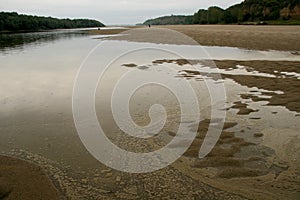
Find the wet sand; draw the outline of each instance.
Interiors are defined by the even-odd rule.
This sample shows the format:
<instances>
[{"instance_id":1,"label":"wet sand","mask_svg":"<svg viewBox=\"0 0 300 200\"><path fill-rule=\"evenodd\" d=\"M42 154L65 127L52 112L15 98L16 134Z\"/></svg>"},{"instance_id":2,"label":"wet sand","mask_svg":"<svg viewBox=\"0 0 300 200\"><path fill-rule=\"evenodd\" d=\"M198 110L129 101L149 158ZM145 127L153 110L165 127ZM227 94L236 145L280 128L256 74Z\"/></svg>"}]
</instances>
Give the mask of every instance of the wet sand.
<instances>
[{"instance_id":1,"label":"wet sand","mask_svg":"<svg viewBox=\"0 0 300 200\"><path fill-rule=\"evenodd\" d=\"M240 99L235 101L231 101L231 106L226 109L230 112L235 111L236 117L243 116L244 122L236 118L231 122L225 123L224 129L218 143L207 157L201 160L191 161L190 166L194 169L199 168L204 175L200 179L197 170L193 172L184 171L192 177L198 176L198 178L205 182L228 191L234 191L247 197L255 199L278 198L283 194L282 198L295 199L299 198L299 188L293 183L299 183L299 155L298 145L293 144L292 140L299 141L299 136L294 126L297 124L287 125L287 129L283 129L278 126L273 124L269 124L273 117L270 115L282 115L286 112L272 112L275 106L281 106L289 110L291 119L298 121L300 89L299 85L300 81L293 73L287 77L285 71L299 73L300 62L245 61L216 60L215 63L218 68L224 70L219 72L225 81L233 81L235 84L248 87L247 91L238 93ZM203 142L203 135L207 130L207 124L209 124L209 119L200 122L198 130L198 135L194 142L184 156L197 158L199 145ZM190 80L203 81L203 77L208 77L215 78L213 73L201 72L201 68L197 68L200 70L181 70L180 73L185 72L185 74L178 76ZM165 60L154 61L153 63L176 63L183 67L193 64L201 64L206 66L206 61L188 60ZM273 134L268 131L270 128L274 133L283 132L281 138L276 143L277 147L269 141ZM234 74L233 71L242 67L247 72L243 75ZM275 116L275 122L279 124L285 124L286 120ZM279 161L272 160L276 154L281 154ZM289 158L287 150L291 146L291 152L293 159ZM293 134L293 136L283 136L285 131ZM262 107L252 106L257 102L261 102ZM267 115L262 114L260 110L269 110ZM267 146L259 145L261 138ZM267 123L263 128L259 121L263 121ZM264 106L270 106L270 108L264 108ZM210 180L204 180L206 176ZM271 191L274 194L266 194ZM288 186L291 190L286 190ZM259 195L257 191L261 192Z\"/></svg>"},{"instance_id":2,"label":"wet sand","mask_svg":"<svg viewBox=\"0 0 300 200\"><path fill-rule=\"evenodd\" d=\"M45 199L52 200L61 199L60 193L59 193L41 167L38 166L32 163L5 156L0 156L0 199L8 199L6 200L15 199L22 199L26 200L37 199Z\"/></svg>"},{"instance_id":3,"label":"wet sand","mask_svg":"<svg viewBox=\"0 0 300 200\"><path fill-rule=\"evenodd\" d=\"M300 62L274 61L249 61L215 60L217 67L221 69L221 80L215 80L216 84L220 81L224 81L232 91L228 91L229 98L228 115L219 141L211 153L204 159L198 160L197 154L211 120L207 118L189 128L197 130L197 136L190 148L181 158L166 168L149 174L129 174L110 169L93 159L84 148L76 134L71 112L69 99L57 112L65 114L59 116L54 109L46 115L27 112L15 115L16 119L8 119L2 123L3 127L2 132L11 130L8 128L16 122L21 122L16 129L23 133L28 133L38 144L33 145L22 141L12 130L5 140L20 143L19 147L13 148L7 145L10 150L7 154L16 158L31 161L40 167L5 157L0 157L0 168L8 169L4 187L0 184L0 195L12 199L25 189L17 185L11 186L8 182L21 183L29 181L40 191L45 192L44 197L51 199L60 198L50 181L51 180L60 193L68 199L155 199L159 198L182 199L298 199L300 195L299 164L299 134L297 134L300 108L299 99L299 79L293 75L286 75L286 72L300 73ZM185 33L204 45L229 46L263 50L272 49L290 51L299 51L299 27L239 26L169 26L167 27ZM120 67L133 69L146 70L156 67L163 67L164 63L175 64L183 68L186 74L177 77L199 82L205 78L213 77L213 73L201 73L184 68L191 63L197 64L204 61L166 60L154 60L145 68L141 68L134 60L124 64ZM122 140L111 131L116 143L122 147L128 147L136 144L134 140ZM146 42L162 42L174 44L181 43L173 38L164 37L153 40L150 34ZM240 75L230 74L240 66L244 66L248 74ZM102 30L93 32L97 34L119 34L121 30ZM11 173L21 173L28 170L28 176L16 179ZM137 121L147 125L149 118L137 116ZM174 131L167 131L160 134L170 137L174 137ZM159 147L158 137L155 137L150 146ZM146 39L142 33L134 41L142 42ZM171 129L176 128L177 123L174 119L170 125ZM43 132L44 136L32 133L33 128L36 132ZM29 151L21 150L36 145ZM51 179L41 172L41 167ZM149 149L149 147L141 145L141 149ZM8 167L1 163L13 163ZM26 166L22 170L14 166ZM40 123L33 123L28 125L24 124L31 121ZM262 75L251 74L255 71ZM280 140L273 139L275 134ZM122 36L125 41L129 38ZM26 200L26 193L22 194ZM269 78L266 74L274 76ZM148 110L146 106L142 111ZM32 188L25 190L31 192ZM64 156L68 159L63 160Z\"/></svg>"},{"instance_id":4,"label":"wet sand","mask_svg":"<svg viewBox=\"0 0 300 200\"><path fill-rule=\"evenodd\" d=\"M124 28L125 29L109 29L91 30L87 31L88 33L98 35L108 35L119 34L125 31L129 30L129 27L128 29Z\"/></svg>"},{"instance_id":5,"label":"wet sand","mask_svg":"<svg viewBox=\"0 0 300 200\"><path fill-rule=\"evenodd\" d=\"M254 101L268 101L268 105L283 106L291 111L300 112L300 104L299 100L300 94L300 80L293 74L300 74L300 62L280 61L242 61L220 60L215 60L214 62L219 69L224 69L229 71L237 68L237 66L246 66L245 68L247 72L254 72L254 71L271 75L275 76L273 77L256 76L255 73L252 75L241 75L221 74L222 77L231 79L237 82L238 84L249 87L254 87L271 91L280 91L283 93L269 92L262 92L261 96L262 95L268 95L272 98L263 98L256 95L250 94L243 94L241 98L247 99L251 99ZM245 104L241 104L241 102L236 102L234 108L240 108L240 113L249 114L255 110L247 110ZM201 63L202 61L184 61L179 60L177 63L181 64L194 63ZM188 78L195 77L195 72L191 71L184 71L193 76L191 76Z\"/></svg>"}]
</instances>

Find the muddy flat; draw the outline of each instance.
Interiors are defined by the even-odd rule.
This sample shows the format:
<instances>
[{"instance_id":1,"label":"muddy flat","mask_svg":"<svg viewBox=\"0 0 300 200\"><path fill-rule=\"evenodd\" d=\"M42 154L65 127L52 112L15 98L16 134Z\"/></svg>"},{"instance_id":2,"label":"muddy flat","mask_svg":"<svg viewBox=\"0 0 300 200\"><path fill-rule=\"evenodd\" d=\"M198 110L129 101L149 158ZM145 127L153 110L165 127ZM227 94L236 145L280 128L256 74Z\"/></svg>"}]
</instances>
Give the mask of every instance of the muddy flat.
<instances>
[{"instance_id":1,"label":"muddy flat","mask_svg":"<svg viewBox=\"0 0 300 200\"><path fill-rule=\"evenodd\" d=\"M1 163L0 164L0 198L3 199L50 199L48 200L60 199L60 195L61 196L41 167L36 166L35 164L20 160L4 156L0 156Z\"/></svg>"}]
</instances>

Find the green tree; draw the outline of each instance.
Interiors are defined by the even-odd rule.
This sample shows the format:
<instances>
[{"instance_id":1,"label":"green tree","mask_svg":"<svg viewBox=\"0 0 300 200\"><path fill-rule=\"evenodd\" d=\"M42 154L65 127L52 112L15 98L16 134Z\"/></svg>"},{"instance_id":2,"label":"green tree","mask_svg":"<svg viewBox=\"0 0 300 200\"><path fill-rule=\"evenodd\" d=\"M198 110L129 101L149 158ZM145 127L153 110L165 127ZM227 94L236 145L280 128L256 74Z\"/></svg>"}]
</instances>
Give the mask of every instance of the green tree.
<instances>
[{"instance_id":1,"label":"green tree","mask_svg":"<svg viewBox=\"0 0 300 200\"><path fill-rule=\"evenodd\" d=\"M203 9L201 9L196 13L194 14L193 19L193 23L196 24L207 24L208 22L208 11Z\"/></svg>"},{"instance_id":2,"label":"green tree","mask_svg":"<svg viewBox=\"0 0 300 200\"><path fill-rule=\"evenodd\" d=\"M19 15L18 13L14 12L0 12L0 31L25 31L46 30L50 29L71 28L96 27L100 27L105 25L100 22L95 20L83 19L59 19L48 17L44 17L25 15Z\"/></svg>"},{"instance_id":3,"label":"green tree","mask_svg":"<svg viewBox=\"0 0 300 200\"><path fill-rule=\"evenodd\" d=\"M208 18L208 24L217 24L222 22L223 20L224 10L218 7L210 7L208 10L207 16L208 14L207 20Z\"/></svg>"}]
</instances>

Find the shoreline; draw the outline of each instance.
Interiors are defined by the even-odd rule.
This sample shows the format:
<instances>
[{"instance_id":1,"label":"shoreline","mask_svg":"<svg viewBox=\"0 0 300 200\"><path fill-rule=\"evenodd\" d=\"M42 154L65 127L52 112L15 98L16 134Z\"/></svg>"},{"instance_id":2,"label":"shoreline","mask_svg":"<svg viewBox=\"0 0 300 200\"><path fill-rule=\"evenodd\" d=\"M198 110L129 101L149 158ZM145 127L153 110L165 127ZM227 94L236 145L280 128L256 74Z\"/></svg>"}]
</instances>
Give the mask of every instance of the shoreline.
<instances>
[{"instance_id":1,"label":"shoreline","mask_svg":"<svg viewBox=\"0 0 300 200\"><path fill-rule=\"evenodd\" d=\"M243 25L166 25L164 26L151 26L154 28L165 28L180 32L192 38L201 45L208 46L219 46L236 47L245 49L256 50L268 50L291 51L300 51L300 26L276 25L255 26ZM125 30L119 30L113 29L111 30L99 30L87 31L87 32L95 35L100 34L122 34ZM140 41L149 41L149 38L141 39L139 38ZM127 29L128 30L132 30L140 27L135 27ZM180 44L180 41L174 41L174 44Z\"/></svg>"}]
</instances>

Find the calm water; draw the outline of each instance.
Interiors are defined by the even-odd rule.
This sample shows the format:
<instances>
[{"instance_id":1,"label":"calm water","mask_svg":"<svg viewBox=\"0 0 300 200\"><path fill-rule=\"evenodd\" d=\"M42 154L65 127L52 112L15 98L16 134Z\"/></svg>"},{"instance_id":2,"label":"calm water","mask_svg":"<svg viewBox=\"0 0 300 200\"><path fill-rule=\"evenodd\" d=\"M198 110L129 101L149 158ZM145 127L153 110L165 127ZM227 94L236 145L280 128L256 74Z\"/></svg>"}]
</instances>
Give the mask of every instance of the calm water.
<instances>
[{"instance_id":1,"label":"calm water","mask_svg":"<svg viewBox=\"0 0 300 200\"><path fill-rule=\"evenodd\" d=\"M103 98L104 94L109 96L112 83L115 83L122 73L127 71L126 67L119 67L123 64L133 63L140 66L139 76L149 76L148 70L161 73L159 68L151 68L152 61L169 58L213 59L264 60L300 60L300 57L289 52L271 51L254 51L228 47L199 47L184 45L170 45L94 39L97 36L91 36L79 30L63 30L47 32L11 34L0 34L0 105L0 121L2 150L8 151L15 147L29 149L35 152L40 152L51 157L51 159L60 160L73 152L61 151L64 153L58 153L62 147L67 147L72 151L76 149L71 141L78 141L77 146L83 147L76 133L72 115L72 92L76 74L88 55L93 58L87 62L96 62L87 81L99 73L115 58L120 59L115 63L113 63L111 69L100 83L104 90L99 86L97 96L100 100L95 103L98 104L110 102L108 98ZM231 71L218 70L199 66L197 69L205 73L222 73L250 75L256 72L249 73L241 67ZM169 99L165 97L146 96L153 93L153 89L144 92L140 101L151 99L165 101L164 105L174 106ZM142 114L148 106L136 107L132 110L142 119ZM67 143L54 143L50 149L48 148L51 138L56 141L65 140ZM175 77L182 67L172 64L170 65L178 70L170 74ZM127 54L129 51L146 48L146 51L140 51ZM197 90L207 87L194 83ZM273 76L267 74L255 73L259 76ZM202 102L209 103L209 99L205 98ZM127 53L125 57L115 57ZM107 116L99 114L106 120ZM97 49L93 50L99 44Z\"/></svg>"}]
</instances>

